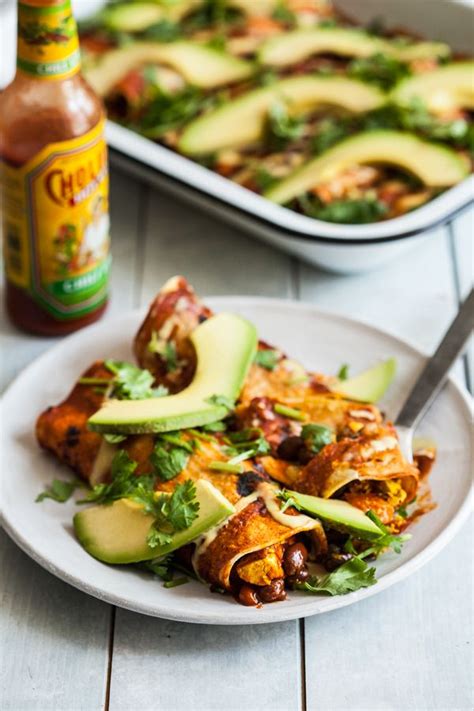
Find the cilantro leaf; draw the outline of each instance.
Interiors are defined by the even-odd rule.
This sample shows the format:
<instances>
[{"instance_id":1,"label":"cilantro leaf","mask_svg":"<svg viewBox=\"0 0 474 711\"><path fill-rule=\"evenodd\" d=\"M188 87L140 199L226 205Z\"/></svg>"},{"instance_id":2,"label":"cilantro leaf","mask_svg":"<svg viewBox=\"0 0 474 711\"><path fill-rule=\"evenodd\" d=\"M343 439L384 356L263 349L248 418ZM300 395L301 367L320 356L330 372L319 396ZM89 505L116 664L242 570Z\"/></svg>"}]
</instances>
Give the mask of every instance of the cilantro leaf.
<instances>
[{"instance_id":1,"label":"cilantro leaf","mask_svg":"<svg viewBox=\"0 0 474 711\"><path fill-rule=\"evenodd\" d=\"M142 492L133 496L134 500L145 505L145 512L155 516L155 521L148 534L147 539L148 545L153 548L171 542L173 534L177 531L187 529L197 516L199 509L199 503L196 498L196 488L194 482L188 480L178 485L171 495L162 494L157 497L152 493Z\"/></svg>"},{"instance_id":2,"label":"cilantro leaf","mask_svg":"<svg viewBox=\"0 0 474 711\"><path fill-rule=\"evenodd\" d=\"M411 74L411 70L407 64L396 59L380 53L378 53L370 57L353 59L348 66L348 75L354 78L359 79L365 82L373 83L385 90L389 90L399 81Z\"/></svg>"},{"instance_id":3,"label":"cilantro leaf","mask_svg":"<svg viewBox=\"0 0 474 711\"><path fill-rule=\"evenodd\" d=\"M281 102L276 102L270 106L267 121L267 129L266 134L267 142L270 148L275 150L279 150L285 147L289 142L294 141L302 137L305 127L305 122L300 116L292 116L289 112L287 106Z\"/></svg>"},{"instance_id":4,"label":"cilantro leaf","mask_svg":"<svg viewBox=\"0 0 474 711\"><path fill-rule=\"evenodd\" d=\"M376 514L371 510L369 510L366 515L379 527L383 535L382 535L374 541L369 549L366 550L361 554L365 557L371 554L377 556L384 552L387 548L391 548L397 554L401 553L403 544L411 538L410 534L395 535L391 534L388 528L384 525Z\"/></svg>"},{"instance_id":5,"label":"cilantro leaf","mask_svg":"<svg viewBox=\"0 0 474 711\"><path fill-rule=\"evenodd\" d=\"M283 489L277 492L277 496L284 504L279 508L283 514L289 507L293 507L301 512L302 508L298 504L291 494L288 490Z\"/></svg>"},{"instance_id":6,"label":"cilantro leaf","mask_svg":"<svg viewBox=\"0 0 474 711\"><path fill-rule=\"evenodd\" d=\"M151 526L151 527L147 535L147 543L150 548L154 548L160 545L166 545L170 543L172 539L172 533L163 531L156 527L156 523Z\"/></svg>"},{"instance_id":7,"label":"cilantro leaf","mask_svg":"<svg viewBox=\"0 0 474 711\"><path fill-rule=\"evenodd\" d=\"M67 501L75 490L82 485L80 481L76 480L68 481L54 479L51 485L47 486L46 490L39 494L35 500L35 502L40 502L48 498L53 500L59 503L63 503Z\"/></svg>"},{"instance_id":8,"label":"cilantro leaf","mask_svg":"<svg viewBox=\"0 0 474 711\"><path fill-rule=\"evenodd\" d=\"M273 371L276 367L280 359L281 355L279 351L270 349L266 349L262 350L258 350L255 356L254 360L255 364L268 370Z\"/></svg>"},{"instance_id":9,"label":"cilantro leaf","mask_svg":"<svg viewBox=\"0 0 474 711\"><path fill-rule=\"evenodd\" d=\"M93 487L92 491L83 499L77 503L81 504L93 502L103 504L109 504L116 500L130 495L137 486L137 478L134 473L137 466L137 462L133 461L125 450L119 450L115 455L111 467L111 481L108 483L101 483ZM140 481L143 486L144 477L140 477Z\"/></svg>"},{"instance_id":10,"label":"cilantro leaf","mask_svg":"<svg viewBox=\"0 0 474 711\"><path fill-rule=\"evenodd\" d=\"M163 19L148 27L146 29L143 33L143 38L165 43L174 41L181 36L181 29L179 24L166 19Z\"/></svg>"},{"instance_id":11,"label":"cilantro leaf","mask_svg":"<svg viewBox=\"0 0 474 711\"><path fill-rule=\"evenodd\" d=\"M159 478L164 481L171 480L181 472L185 467L189 456L186 450L180 447L168 447L160 441L158 441L150 458Z\"/></svg>"},{"instance_id":12,"label":"cilantro leaf","mask_svg":"<svg viewBox=\"0 0 474 711\"><path fill-rule=\"evenodd\" d=\"M196 498L196 488L194 482L187 480L182 484L178 485L171 496L168 503L168 519L172 526L177 530L182 530L188 528L197 517L200 506Z\"/></svg>"},{"instance_id":13,"label":"cilantro leaf","mask_svg":"<svg viewBox=\"0 0 474 711\"><path fill-rule=\"evenodd\" d=\"M199 111L211 104L213 98L203 94L203 92L195 87L187 86L180 91L169 93L156 84L150 87L151 95L144 109L137 118L126 125L130 128L150 138L158 138L168 131L177 128L194 117Z\"/></svg>"},{"instance_id":14,"label":"cilantro leaf","mask_svg":"<svg viewBox=\"0 0 474 711\"><path fill-rule=\"evenodd\" d=\"M385 203L371 197L356 199L339 199L327 204L324 203L314 196L303 195L298 198L298 202L304 214L308 215L316 219L343 224L367 224L378 220L386 214L388 208Z\"/></svg>"},{"instance_id":15,"label":"cilantro leaf","mask_svg":"<svg viewBox=\"0 0 474 711\"><path fill-rule=\"evenodd\" d=\"M225 407L229 412L233 410L235 406L235 402L226 396L224 395L215 394L205 400L208 403L214 405Z\"/></svg>"},{"instance_id":16,"label":"cilantro leaf","mask_svg":"<svg viewBox=\"0 0 474 711\"><path fill-rule=\"evenodd\" d=\"M341 595L349 593L365 587L369 587L377 582L375 575L375 568L368 566L366 562L357 556L342 564L342 565L335 570L320 578L312 577L307 581L295 585L296 589L312 593L326 593L332 595Z\"/></svg>"},{"instance_id":17,"label":"cilantro leaf","mask_svg":"<svg viewBox=\"0 0 474 711\"><path fill-rule=\"evenodd\" d=\"M337 378L341 381L344 381L348 379L349 375L349 365L347 364L342 364L337 374Z\"/></svg>"},{"instance_id":18,"label":"cilantro leaf","mask_svg":"<svg viewBox=\"0 0 474 711\"><path fill-rule=\"evenodd\" d=\"M310 451L314 454L318 454L324 447L333 441L332 431L328 427L321 425L311 423L303 426L301 433L301 435Z\"/></svg>"},{"instance_id":19,"label":"cilantro leaf","mask_svg":"<svg viewBox=\"0 0 474 711\"><path fill-rule=\"evenodd\" d=\"M130 363L123 361L118 361L109 359L105 361L105 367L115 375L113 382L113 396L119 399L134 400L145 399L162 394L156 391L161 389L153 389L154 377L148 370L141 369Z\"/></svg>"},{"instance_id":20,"label":"cilantro leaf","mask_svg":"<svg viewBox=\"0 0 474 711\"><path fill-rule=\"evenodd\" d=\"M274 8L271 15L272 18L279 22L283 22L292 26L296 24L296 17L295 13L288 8L284 2L279 2Z\"/></svg>"}]
</instances>

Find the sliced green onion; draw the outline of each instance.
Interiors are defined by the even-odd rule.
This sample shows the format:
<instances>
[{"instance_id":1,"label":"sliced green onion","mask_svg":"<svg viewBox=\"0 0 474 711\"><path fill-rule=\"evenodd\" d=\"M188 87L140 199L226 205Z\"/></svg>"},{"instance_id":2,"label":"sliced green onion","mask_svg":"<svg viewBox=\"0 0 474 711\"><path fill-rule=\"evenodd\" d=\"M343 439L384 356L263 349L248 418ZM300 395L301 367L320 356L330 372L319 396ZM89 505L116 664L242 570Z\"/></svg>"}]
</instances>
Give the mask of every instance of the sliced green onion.
<instances>
[{"instance_id":1,"label":"sliced green onion","mask_svg":"<svg viewBox=\"0 0 474 711\"><path fill-rule=\"evenodd\" d=\"M289 418L302 421L305 419L304 413L297 409L292 408L279 403L274 404L274 410L276 413Z\"/></svg>"},{"instance_id":2,"label":"sliced green onion","mask_svg":"<svg viewBox=\"0 0 474 711\"><path fill-rule=\"evenodd\" d=\"M215 442L216 438L211 435L209 435L205 433L195 429L189 429L188 431L191 435L197 439L202 439L200 440L211 442Z\"/></svg>"},{"instance_id":3,"label":"sliced green onion","mask_svg":"<svg viewBox=\"0 0 474 711\"><path fill-rule=\"evenodd\" d=\"M250 458L254 455L254 451L255 450L251 449L243 452L235 456L228 461L229 464L237 464L246 460Z\"/></svg>"},{"instance_id":4,"label":"sliced green onion","mask_svg":"<svg viewBox=\"0 0 474 711\"><path fill-rule=\"evenodd\" d=\"M189 582L188 578L182 577L184 578L178 578L167 581L164 582L163 587L167 588L171 588L185 584Z\"/></svg>"},{"instance_id":5,"label":"sliced green onion","mask_svg":"<svg viewBox=\"0 0 474 711\"><path fill-rule=\"evenodd\" d=\"M191 443L187 442L178 435L173 435L168 433L164 433L160 434L160 438L165 441L176 446L181 448L187 451L192 454L195 451Z\"/></svg>"},{"instance_id":6,"label":"sliced green onion","mask_svg":"<svg viewBox=\"0 0 474 711\"><path fill-rule=\"evenodd\" d=\"M78 384L89 385L108 385L113 382L114 378L103 378L87 377L83 377L78 380Z\"/></svg>"},{"instance_id":7,"label":"sliced green onion","mask_svg":"<svg viewBox=\"0 0 474 711\"><path fill-rule=\"evenodd\" d=\"M229 462L213 461L207 466L212 470L217 471L221 471L235 473L239 473L239 474L243 472L243 466L240 464L233 464Z\"/></svg>"}]
</instances>

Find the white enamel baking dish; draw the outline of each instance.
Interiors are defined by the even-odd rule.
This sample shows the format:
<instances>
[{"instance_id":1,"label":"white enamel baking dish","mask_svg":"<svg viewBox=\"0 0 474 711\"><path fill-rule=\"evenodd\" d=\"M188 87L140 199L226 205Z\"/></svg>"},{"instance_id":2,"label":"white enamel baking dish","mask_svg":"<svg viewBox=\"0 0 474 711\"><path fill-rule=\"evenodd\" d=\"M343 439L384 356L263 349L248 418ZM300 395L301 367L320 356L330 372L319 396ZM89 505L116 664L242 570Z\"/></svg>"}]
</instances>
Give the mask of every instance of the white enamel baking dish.
<instances>
[{"instance_id":1,"label":"white enamel baking dish","mask_svg":"<svg viewBox=\"0 0 474 711\"><path fill-rule=\"evenodd\" d=\"M337 225L313 219L279 206L199 165L110 121L107 127L107 137L111 152L111 162L158 187L205 210L274 246L330 271L349 273L373 269L392 260L422 240L429 246L429 230L448 221L469 205L474 196L474 179L473 175L426 205L401 217L370 225ZM474 5L472 0L338 0L336 4L346 14L362 24L376 18L381 18L388 27L403 27L429 39L447 41L456 52L472 53L472 30L474 19ZM86 10L100 4L100 0L76 0L75 5L81 15L86 14Z\"/></svg>"}]
</instances>

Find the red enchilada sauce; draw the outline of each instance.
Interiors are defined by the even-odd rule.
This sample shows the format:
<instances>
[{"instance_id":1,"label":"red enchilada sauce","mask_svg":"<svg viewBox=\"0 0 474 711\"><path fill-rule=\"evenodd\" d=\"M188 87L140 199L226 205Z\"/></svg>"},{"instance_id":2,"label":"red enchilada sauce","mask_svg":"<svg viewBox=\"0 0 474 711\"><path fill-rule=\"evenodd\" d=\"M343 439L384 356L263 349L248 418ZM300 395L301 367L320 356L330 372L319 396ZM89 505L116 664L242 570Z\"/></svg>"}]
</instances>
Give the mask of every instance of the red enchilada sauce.
<instances>
[{"instance_id":1,"label":"red enchilada sauce","mask_svg":"<svg viewBox=\"0 0 474 711\"><path fill-rule=\"evenodd\" d=\"M71 10L70 0L22 0L18 6L18 36L17 71L14 80L0 96L0 170L6 280L6 303L8 314L15 325L29 332L47 335L62 335L78 329L96 320L106 307L109 265L109 233L107 152L103 135L104 115L103 105L81 76L77 29Z\"/></svg>"}]
</instances>

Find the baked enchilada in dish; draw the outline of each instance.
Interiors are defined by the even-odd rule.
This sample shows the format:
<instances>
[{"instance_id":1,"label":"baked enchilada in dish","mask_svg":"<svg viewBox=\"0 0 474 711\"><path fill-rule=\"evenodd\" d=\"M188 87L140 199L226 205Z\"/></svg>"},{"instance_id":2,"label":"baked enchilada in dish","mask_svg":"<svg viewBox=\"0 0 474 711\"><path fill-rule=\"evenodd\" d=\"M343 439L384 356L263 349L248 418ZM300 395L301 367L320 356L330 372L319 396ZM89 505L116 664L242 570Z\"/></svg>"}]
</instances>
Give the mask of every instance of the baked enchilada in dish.
<instances>
[{"instance_id":1,"label":"baked enchilada in dish","mask_svg":"<svg viewBox=\"0 0 474 711\"><path fill-rule=\"evenodd\" d=\"M470 174L473 145L474 64L469 58L454 56L448 44L411 37L401 29L388 34L378 22L369 27L355 27L326 0L174 0L170 2L150 0L142 2L115 1L83 25L81 39L85 75L96 91L105 99L111 119L200 163L252 191L302 214L329 222L353 224L369 223L399 216L423 205Z\"/></svg>"},{"instance_id":2,"label":"baked enchilada in dish","mask_svg":"<svg viewBox=\"0 0 474 711\"><path fill-rule=\"evenodd\" d=\"M40 414L35 432L40 445L77 474L74 481L55 480L39 497L65 501L76 488L81 489L73 525L78 541L94 558L112 565L136 564L162 578L166 587L178 585L193 577L208 585L212 591L233 595L241 604L254 606L284 600L292 589L312 594L344 594L376 583L373 561L381 554L397 554L410 536L404 531L415 518L430 508L427 478L435 457L434 447L425 443L410 462L401 453L395 429L375 404L393 379L395 368L393 360L380 363L365 372L350 378L344 365L335 376L313 373L274 346L260 340L253 325L235 314L214 314L203 304L183 277L172 277L157 294L132 344L137 364L109 359L93 363L78 380L66 399Z\"/></svg>"}]
</instances>

